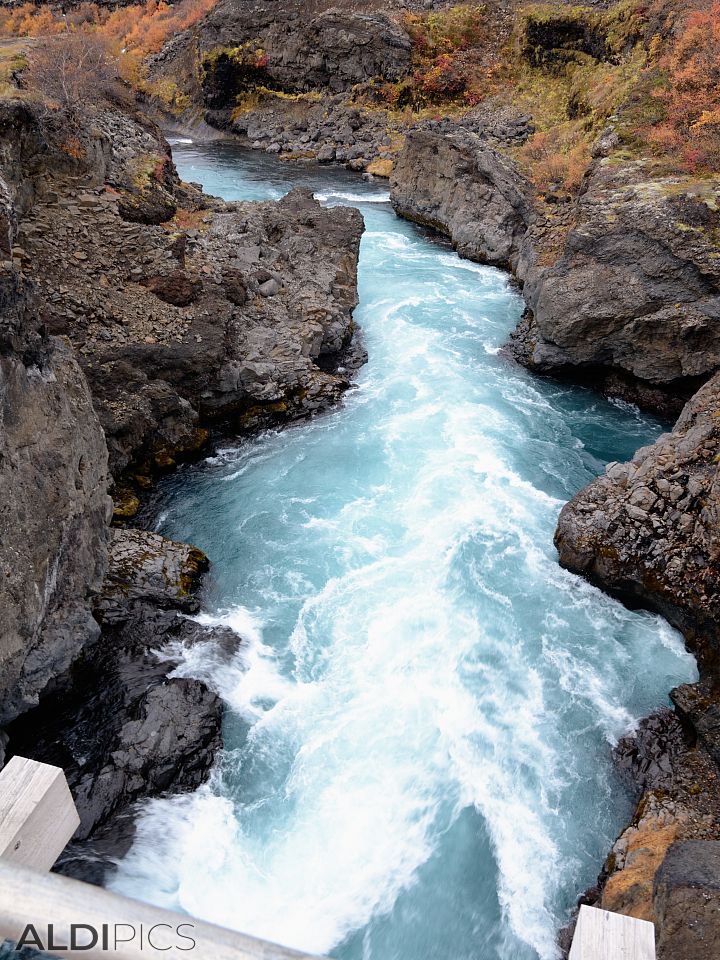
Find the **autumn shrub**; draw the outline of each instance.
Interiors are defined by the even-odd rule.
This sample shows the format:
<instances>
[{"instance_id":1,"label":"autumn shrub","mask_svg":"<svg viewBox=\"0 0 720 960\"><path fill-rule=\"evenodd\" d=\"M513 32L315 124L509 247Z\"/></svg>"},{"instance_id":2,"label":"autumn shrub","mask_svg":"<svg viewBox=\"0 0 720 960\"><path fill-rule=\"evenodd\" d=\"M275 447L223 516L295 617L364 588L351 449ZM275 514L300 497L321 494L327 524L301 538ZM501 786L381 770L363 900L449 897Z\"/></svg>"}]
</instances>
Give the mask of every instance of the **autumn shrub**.
<instances>
[{"instance_id":1,"label":"autumn shrub","mask_svg":"<svg viewBox=\"0 0 720 960\"><path fill-rule=\"evenodd\" d=\"M410 14L406 16L406 26L415 50L422 56L434 57L444 53L450 53L476 46L486 38L486 9L484 5L472 4L462 4L424 15Z\"/></svg>"},{"instance_id":2,"label":"autumn shrub","mask_svg":"<svg viewBox=\"0 0 720 960\"><path fill-rule=\"evenodd\" d=\"M661 122L646 130L648 142L661 154L675 154L682 166L690 172L720 172L720 0L715 0L707 10L696 9L689 13L666 54L657 60L663 73L662 80L653 93L663 106L665 114Z\"/></svg>"},{"instance_id":3,"label":"autumn shrub","mask_svg":"<svg viewBox=\"0 0 720 960\"><path fill-rule=\"evenodd\" d=\"M468 76L456 59L450 54L442 54L436 58L431 66L426 70L417 72L416 81L422 92L430 101L451 100L464 92L468 84Z\"/></svg>"},{"instance_id":4,"label":"autumn shrub","mask_svg":"<svg viewBox=\"0 0 720 960\"><path fill-rule=\"evenodd\" d=\"M47 38L33 47L29 53L28 85L33 93L40 96L45 104L60 110L69 118L74 118L80 107L104 100L116 100L122 97L122 88L118 79L117 61L106 41L94 34L68 31L61 35Z\"/></svg>"},{"instance_id":5,"label":"autumn shrub","mask_svg":"<svg viewBox=\"0 0 720 960\"><path fill-rule=\"evenodd\" d=\"M424 14L406 14L405 25L412 42L412 69L410 87L406 81L402 87L388 88L387 99L392 106L420 106L427 104L447 102L464 98L466 102L474 96L479 86L476 75L477 58L473 53L487 38L486 7L476 4L462 4Z\"/></svg>"},{"instance_id":6,"label":"autumn shrub","mask_svg":"<svg viewBox=\"0 0 720 960\"><path fill-rule=\"evenodd\" d=\"M64 31L65 24L60 14L48 6L37 6L32 3L25 3L19 6L0 9L0 35L7 36L18 36L38 37L52 35Z\"/></svg>"},{"instance_id":7,"label":"autumn shrub","mask_svg":"<svg viewBox=\"0 0 720 960\"><path fill-rule=\"evenodd\" d=\"M134 52L142 58L159 51L170 37L193 26L215 5L216 0L180 0L174 4L162 0L146 0L146 2L109 10L92 2L82 3L63 14L60 8L30 3L0 9L0 35L40 37L75 31L95 32L119 51Z\"/></svg>"},{"instance_id":8,"label":"autumn shrub","mask_svg":"<svg viewBox=\"0 0 720 960\"><path fill-rule=\"evenodd\" d=\"M538 188L546 192L561 189L572 194L577 192L590 163L591 155L587 141L575 127L569 125L565 127L558 126L546 131L537 132L527 140L518 153L518 159Z\"/></svg>"},{"instance_id":9,"label":"autumn shrub","mask_svg":"<svg viewBox=\"0 0 720 960\"><path fill-rule=\"evenodd\" d=\"M188 29L200 20L215 4L217 0L180 0L176 3L169 4L163 0L148 0L143 4L119 7L100 20L98 30L109 40L121 43L123 49L136 51L143 57L158 52L169 38L174 35Z\"/></svg>"}]
</instances>

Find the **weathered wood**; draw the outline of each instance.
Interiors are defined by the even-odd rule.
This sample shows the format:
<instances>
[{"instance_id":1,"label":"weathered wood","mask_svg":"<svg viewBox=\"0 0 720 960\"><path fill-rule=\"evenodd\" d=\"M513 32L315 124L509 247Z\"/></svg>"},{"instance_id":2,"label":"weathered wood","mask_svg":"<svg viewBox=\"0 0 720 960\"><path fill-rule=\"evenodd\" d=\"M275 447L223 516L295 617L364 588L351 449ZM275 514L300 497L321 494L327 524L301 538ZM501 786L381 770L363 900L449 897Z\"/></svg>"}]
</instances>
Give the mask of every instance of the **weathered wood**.
<instances>
[{"instance_id":1,"label":"weathered wood","mask_svg":"<svg viewBox=\"0 0 720 960\"><path fill-rule=\"evenodd\" d=\"M62 769L15 755L0 773L0 858L40 870L49 870L75 831L80 821Z\"/></svg>"},{"instance_id":2,"label":"weathered wood","mask_svg":"<svg viewBox=\"0 0 720 960\"><path fill-rule=\"evenodd\" d=\"M587 906L581 905L569 957L569 960L655 960L654 926L650 922Z\"/></svg>"},{"instance_id":3,"label":"weathered wood","mask_svg":"<svg viewBox=\"0 0 720 960\"><path fill-rule=\"evenodd\" d=\"M29 923L40 935L42 944L47 947L48 923L52 923L55 946L69 944L72 924L86 925L78 934L78 945L87 944L92 937L88 927L98 933L98 944L90 949L62 951L62 956L76 953L90 960L135 960L139 957L178 960L313 960L309 955L115 894L110 891L51 873L43 874L0 860L0 940L5 937L16 943ZM102 949L103 926L107 928L109 949ZM127 941L114 946L115 930ZM190 949L190 941L182 937L194 939L196 945Z\"/></svg>"}]
</instances>

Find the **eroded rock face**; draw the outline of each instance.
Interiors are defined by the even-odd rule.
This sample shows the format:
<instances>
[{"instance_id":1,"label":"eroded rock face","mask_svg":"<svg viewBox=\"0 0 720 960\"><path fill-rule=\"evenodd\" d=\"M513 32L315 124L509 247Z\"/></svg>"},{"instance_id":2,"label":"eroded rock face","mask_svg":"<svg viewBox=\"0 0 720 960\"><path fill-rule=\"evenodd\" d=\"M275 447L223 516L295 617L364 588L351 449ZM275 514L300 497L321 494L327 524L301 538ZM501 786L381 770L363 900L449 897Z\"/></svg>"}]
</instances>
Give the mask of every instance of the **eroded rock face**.
<instances>
[{"instance_id":1,"label":"eroded rock face","mask_svg":"<svg viewBox=\"0 0 720 960\"><path fill-rule=\"evenodd\" d=\"M55 691L7 728L12 751L63 767L82 821L71 846L65 851L59 870L95 882L101 882L112 857L128 850L133 834L134 801L148 795L194 789L205 779L221 742L222 705L218 695L199 679L169 676L191 646L202 643L215 664L236 658L242 640L227 628L207 628L187 618L199 606L195 591L207 560L199 549L141 530L112 530L107 578L94 610L103 631L99 642L83 648Z\"/></svg>"},{"instance_id":2,"label":"eroded rock face","mask_svg":"<svg viewBox=\"0 0 720 960\"><path fill-rule=\"evenodd\" d=\"M683 840L712 839L717 835L720 800L720 770L702 744L698 744L691 726L670 709L663 709L641 721L636 730L622 738L615 749L615 761L625 783L640 798L633 819L614 844L600 878L600 888L588 899L605 909L652 921L656 919L653 892L656 875L672 843ZM689 690L697 685L685 685Z\"/></svg>"},{"instance_id":3,"label":"eroded rock face","mask_svg":"<svg viewBox=\"0 0 720 960\"><path fill-rule=\"evenodd\" d=\"M43 141L32 115L22 105L5 105L0 116L0 169L2 176L0 199L1 256L0 271L0 569L0 723L5 723L37 703L39 697L67 668L82 648L100 634L91 612L93 597L101 586L105 565L109 507L106 445L85 379L68 345L45 334L38 303L23 276L18 259L11 259L17 248L17 223L35 194L25 166L42 152Z\"/></svg>"},{"instance_id":4,"label":"eroded rock face","mask_svg":"<svg viewBox=\"0 0 720 960\"><path fill-rule=\"evenodd\" d=\"M28 359L10 355L0 356L0 486L3 492L1 507L0 605L2 609L0 687L3 695L0 722L5 722L35 704L47 685L66 669L84 645L97 637L99 630L91 615L92 596L100 587L104 566L109 512L107 450L83 374L66 346L50 342Z\"/></svg>"},{"instance_id":5,"label":"eroded rock face","mask_svg":"<svg viewBox=\"0 0 720 960\"><path fill-rule=\"evenodd\" d=\"M713 960L720 955L720 841L690 841L672 844L655 878L655 910L658 928L657 947L658 960Z\"/></svg>"},{"instance_id":6,"label":"eroded rock face","mask_svg":"<svg viewBox=\"0 0 720 960\"><path fill-rule=\"evenodd\" d=\"M576 219L558 259L548 267L527 272L525 295L534 320L527 339L527 364L540 371L598 366L617 368L653 385L696 384L720 367L720 267L712 232L720 222L717 210L720 188L711 184L692 185L686 194L681 181L647 181L643 163L622 165L597 162L577 205Z\"/></svg>"},{"instance_id":7,"label":"eroded rock face","mask_svg":"<svg viewBox=\"0 0 720 960\"><path fill-rule=\"evenodd\" d=\"M598 155L576 202L541 208L531 187L509 160L492 145L491 130L475 123L473 130L463 129L464 121L432 124L407 136L391 178L393 204L399 214L442 230L464 256L513 269L521 283L529 311L511 341L510 352L520 362L538 372L568 375L658 410L678 412L684 401L720 367L720 271L715 238L720 187L711 181L654 180L641 162L617 162Z\"/></svg>"},{"instance_id":8,"label":"eroded rock face","mask_svg":"<svg viewBox=\"0 0 720 960\"><path fill-rule=\"evenodd\" d=\"M720 376L715 376L689 401L671 434L664 435L652 446L640 449L629 464L609 464L604 475L579 492L561 511L555 538L561 565L578 572L614 595L661 612L686 635L697 652L704 673L717 673L720 648L718 593L720 571L718 567L720 492L717 457L720 453Z\"/></svg>"},{"instance_id":9,"label":"eroded rock face","mask_svg":"<svg viewBox=\"0 0 720 960\"><path fill-rule=\"evenodd\" d=\"M309 6L299 2L222 0L202 23L200 41L201 51L208 51L222 47L232 48L249 41L258 44L267 55L266 80L286 90L304 90L324 88L339 92L372 77L383 77L393 81L407 74L410 66L410 39L400 23L383 11L366 4L366 10L343 10L341 4L319 3ZM214 103L223 101L238 90L223 91L216 89L219 79L211 77L206 82L206 97ZM177 56L176 51L171 48L166 55Z\"/></svg>"},{"instance_id":10,"label":"eroded rock face","mask_svg":"<svg viewBox=\"0 0 720 960\"><path fill-rule=\"evenodd\" d=\"M392 204L399 215L439 230L449 236L460 254L471 259L513 269L517 269L523 240L532 218L532 190L509 160L487 144L475 133L464 131L439 135L429 129L408 133L405 147L399 156L391 176Z\"/></svg>"}]
</instances>

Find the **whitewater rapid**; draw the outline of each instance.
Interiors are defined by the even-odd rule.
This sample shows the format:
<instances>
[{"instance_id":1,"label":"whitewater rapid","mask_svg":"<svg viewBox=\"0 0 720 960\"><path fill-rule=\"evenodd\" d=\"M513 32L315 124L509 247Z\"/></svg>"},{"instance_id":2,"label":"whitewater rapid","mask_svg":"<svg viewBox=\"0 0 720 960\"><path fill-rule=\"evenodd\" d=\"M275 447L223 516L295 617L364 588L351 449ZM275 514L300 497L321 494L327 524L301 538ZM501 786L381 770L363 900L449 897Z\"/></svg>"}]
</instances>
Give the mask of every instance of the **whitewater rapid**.
<instances>
[{"instance_id":1,"label":"whitewater rapid","mask_svg":"<svg viewBox=\"0 0 720 960\"><path fill-rule=\"evenodd\" d=\"M337 171L302 171L222 145L182 144L174 149L181 174L230 199L278 197L295 181L309 183L323 202L357 204L365 215L357 321L364 331L370 359L341 408L327 415L220 450L204 464L180 471L161 490L158 530L206 549L214 563L202 621L231 625L246 642L230 662L209 644L184 651L178 674L205 678L226 700L225 747L209 783L192 795L151 801L144 806L136 841L111 884L116 890L298 948L351 960L550 960L556 956L555 936L579 892L592 881L632 802L613 775L610 746L643 715L665 702L670 686L696 678L695 666L677 634L658 616L626 609L558 566L551 538L562 503L613 459L622 459L657 435L661 425L632 408L559 383L534 379L502 358L498 351L521 314L521 299L502 272L459 259L447 246L393 216L385 189Z\"/></svg>"}]
</instances>

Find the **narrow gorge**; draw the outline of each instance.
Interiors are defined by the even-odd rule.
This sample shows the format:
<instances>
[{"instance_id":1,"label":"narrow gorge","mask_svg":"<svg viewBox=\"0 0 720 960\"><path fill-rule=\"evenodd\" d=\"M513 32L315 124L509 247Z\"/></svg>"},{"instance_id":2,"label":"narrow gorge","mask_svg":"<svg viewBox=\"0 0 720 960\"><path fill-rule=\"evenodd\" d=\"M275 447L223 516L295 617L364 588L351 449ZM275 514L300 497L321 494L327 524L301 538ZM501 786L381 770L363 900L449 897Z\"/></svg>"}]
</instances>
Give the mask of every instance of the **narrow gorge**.
<instances>
[{"instance_id":1,"label":"narrow gorge","mask_svg":"<svg viewBox=\"0 0 720 960\"><path fill-rule=\"evenodd\" d=\"M82 823L55 870L299 949L349 960L555 960L567 954L579 902L654 922L659 960L712 960L720 950L720 765L717 600L720 331L720 7L711 0L622 0L589 6L498 0L484 5L386 0L178 0L173 4L34 2L0 8L0 480L4 492L0 533L0 745L6 761L17 754L63 767Z\"/></svg>"}]
</instances>

